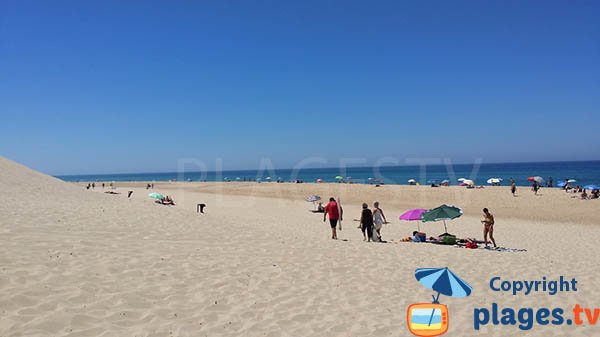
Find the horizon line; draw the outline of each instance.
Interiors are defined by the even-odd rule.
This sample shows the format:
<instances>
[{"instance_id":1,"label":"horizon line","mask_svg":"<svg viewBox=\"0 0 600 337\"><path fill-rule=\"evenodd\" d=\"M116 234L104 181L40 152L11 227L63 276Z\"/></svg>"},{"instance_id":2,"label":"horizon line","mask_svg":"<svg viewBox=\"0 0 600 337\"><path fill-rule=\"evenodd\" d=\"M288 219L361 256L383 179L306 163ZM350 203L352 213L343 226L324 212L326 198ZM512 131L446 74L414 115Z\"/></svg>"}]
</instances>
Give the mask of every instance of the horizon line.
<instances>
[{"instance_id":1,"label":"horizon line","mask_svg":"<svg viewBox=\"0 0 600 337\"><path fill-rule=\"evenodd\" d=\"M144 174L162 174L179 173L176 171L156 171L154 172L117 173L106 173L84 174L66 174L50 175L57 178L64 177L95 176L114 176L121 175ZM501 162L483 162L479 165L510 164L537 164L560 163L569 163L592 162L600 162L600 159L594 159L590 160L579 160L557 161L533 161ZM258 168L254 169L239 169L235 170L231 169L223 170L219 171L215 170L207 170L206 173L221 172L236 172L245 171L254 172L258 171ZM333 169L340 169L343 167L306 167L299 170L310 170ZM382 165L379 167L420 167L420 165L407 164L401 165ZM344 168L373 168L376 166L347 166ZM451 163L451 165L474 165L477 163L464 163L461 162L457 163ZM446 164L427 164L424 166L446 166ZM293 168L274 168L275 171L280 170L293 170ZM189 173L194 173L203 172L205 171L186 171Z\"/></svg>"}]
</instances>

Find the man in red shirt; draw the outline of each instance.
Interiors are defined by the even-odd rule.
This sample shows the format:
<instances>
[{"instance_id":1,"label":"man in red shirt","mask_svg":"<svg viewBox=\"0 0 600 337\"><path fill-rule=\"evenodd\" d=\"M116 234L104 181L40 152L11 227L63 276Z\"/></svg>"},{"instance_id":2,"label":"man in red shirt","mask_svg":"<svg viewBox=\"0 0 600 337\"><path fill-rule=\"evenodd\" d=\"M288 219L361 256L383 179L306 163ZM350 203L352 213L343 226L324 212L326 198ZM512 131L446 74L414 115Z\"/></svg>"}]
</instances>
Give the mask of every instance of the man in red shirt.
<instances>
[{"instance_id":1,"label":"man in red shirt","mask_svg":"<svg viewBox=\"0 0 600 337\"><path fill-rule=\"evenodd\" d=\"M343 218L343 211L341 207L337 207L339 206L333 197L331 197L328 204L326 206L324 212L324 223L328 214L329 214L330 225L332 233L332 239L337 240L337 235L336 228L338 220L341 221Z\"/></svg>"}]
</instances>

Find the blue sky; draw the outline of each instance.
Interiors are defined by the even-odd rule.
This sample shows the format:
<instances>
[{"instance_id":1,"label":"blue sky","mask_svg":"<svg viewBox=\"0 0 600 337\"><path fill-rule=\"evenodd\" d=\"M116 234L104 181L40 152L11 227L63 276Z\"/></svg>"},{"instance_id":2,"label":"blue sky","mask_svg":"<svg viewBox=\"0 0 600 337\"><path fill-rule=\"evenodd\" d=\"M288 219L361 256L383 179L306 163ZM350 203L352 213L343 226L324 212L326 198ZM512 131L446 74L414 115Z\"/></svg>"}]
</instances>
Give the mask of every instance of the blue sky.
<instances>
[{"instance_id":1,"label":"blue sky","mask_svg":"<svg viewBox=\"0 0 600 337\"><path fill-rule=\"evenodd\" d=\"M250 169L258 167L261 158L270 158L277 168L291 167L304 158L314 156L324 157L332 167L343 157L362 157L369 164L384 156L399 158L449 158L455 162L471 162L478 157L487 162L600 159L600 21L599 1L110 1L2 1L0 11L0 154L51 174L173 171L181 158L198 158L214 169L216 158L222 158L225 169Z\"/></svg>"}]
</instances>

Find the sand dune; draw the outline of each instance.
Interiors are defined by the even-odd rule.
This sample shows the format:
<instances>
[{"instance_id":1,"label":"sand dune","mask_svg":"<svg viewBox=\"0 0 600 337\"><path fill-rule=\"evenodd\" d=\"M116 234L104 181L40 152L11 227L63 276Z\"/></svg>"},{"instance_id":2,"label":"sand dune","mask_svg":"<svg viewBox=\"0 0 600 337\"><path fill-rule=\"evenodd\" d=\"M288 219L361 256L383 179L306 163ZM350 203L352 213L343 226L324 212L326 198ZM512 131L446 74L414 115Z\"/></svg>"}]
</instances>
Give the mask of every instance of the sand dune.
<instances>
[{"instance_id":1,"label":"sand dune","mask_svg":"<svg viewBox=\"0 0 600 337\"><path fill-rule=\"evenodd\" d=\"M65 183L0 158L0 188L7 197L0 207L0 336L407 336L406 307L413 302L429 302L431 293L414 279L415 267L449 267L473 286L473 294L466 299L441 298L451 311L450 336L478 335L473 331L473 309L496 302L504 307L570 307L575 304L600 307L597 262L600 227L595 225L600 205L599 201L579 201L557 191L544 191L541 198L522 190L520 198L512 198L505 189L465 190L387 186L329 185L185 183L157 184L154 189L172 195L178 204L172 207L158 205L146 197L147 191L139 184L117 184L118 196L83 189L80 185ZM445 201L465 207L465 216L448 224L450 231L460 236L481 236L480 208L486 204L497 216L496 237L501 246L528 250L519 253L472 250L427 244L393 243L416 227L396 220L402 210L414 206L432 207ZM580 291L570 294L517 296L489 291L488 280L496 274L504 279L539 280L542 276L578 278ZM301 200L307 195L342 195L347 219L338 241L331 240L320 215L307 212L311 205ZM383 227L384 238L393 242L385 244L366 244L352 219L358 217L359 202L380 200L391 223ZM477 332L483 336L503 336L516 333L525 336L597 336L599 327L536 326L527 331L490 325ZM428 234L442 232L441 223L423 225ZM207 214L196 214L195 203L207 203ZM131 201L125 197L128 189L135 190Z\"/></svg>"}]
</instances>

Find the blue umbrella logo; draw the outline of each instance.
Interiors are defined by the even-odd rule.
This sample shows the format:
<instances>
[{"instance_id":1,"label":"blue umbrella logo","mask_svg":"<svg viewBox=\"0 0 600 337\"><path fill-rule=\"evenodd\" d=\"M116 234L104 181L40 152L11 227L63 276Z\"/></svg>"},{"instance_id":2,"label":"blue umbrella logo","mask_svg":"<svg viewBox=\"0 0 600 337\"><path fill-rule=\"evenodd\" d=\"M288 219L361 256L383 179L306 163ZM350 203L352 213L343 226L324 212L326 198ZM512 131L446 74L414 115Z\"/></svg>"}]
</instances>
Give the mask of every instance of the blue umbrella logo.
<instances>
[{"instance_id":1,"label":"blue umbrella logo","mask_svg":"<svg viewBox=\"0 0 600 337\"><path fill-rule=\"evenodd\" d=\"M441 294L452 297L456 297L460 298L469 296L472 291L472 287L459 277L447 268L420 268L415 270L415 277L424 286L437 292L437 296L432 294L433 301L431 304L423 303L414 304L410 305L407 311L407 318L409 330L416 336L438 336L443 334L448 330L449 321L448 308L444 305L439 303L439 298Z\"/></svg>"},{"instance_id":2,"label":"blue umbrella logo","mask_svg":"<svg viewBox=\"0 0 600 337\"><path fill-rule=\"evenodd\" d=\"M466 297L470 295L472 291L472 287L447 268L420 268L415 271L415 278L422 284L428 288L432 289L438 293L437 296L432 295L433 299L433 303L439 303L439 298L440 294L452 297Z\"/></svg>"}]
</instances>

